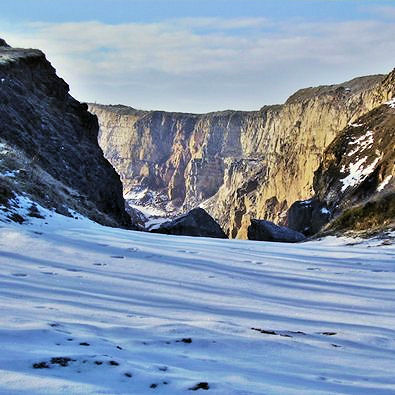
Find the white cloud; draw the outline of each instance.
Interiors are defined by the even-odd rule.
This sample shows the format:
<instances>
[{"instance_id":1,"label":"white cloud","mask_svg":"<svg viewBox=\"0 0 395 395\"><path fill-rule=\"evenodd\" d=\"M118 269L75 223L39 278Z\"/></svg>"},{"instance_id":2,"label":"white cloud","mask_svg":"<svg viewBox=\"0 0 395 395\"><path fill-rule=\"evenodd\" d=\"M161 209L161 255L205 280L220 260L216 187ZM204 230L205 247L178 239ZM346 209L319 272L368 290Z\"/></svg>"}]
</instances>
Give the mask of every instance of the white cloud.
<instances>
[{"instance_id":1,"label":"white cloud","mask_svg":"<svg viewBox=\"0 0 395 395\"><path fill-rule=\"evenodd\" d=\"M395 6L366 6L361 9L363 9L372 13L379 15L380 17L389 18L394 18L395 16Z\"/></svg>"},{"instance_id":2,"label":"white cloud","mask_svg":"<svg viewBox=\"0 0 395 395\"><path fill-rule=\"evenodd\" d=\"M142 108L156 108L199 112L227 108L254 109L263 105L282 101L296 89L320 83L337 82L363 74L389 71L394 65L390 56L395 50L395 25L376 22L308 23L301 21L285 24L274 24L262 18L223 19L219 18L198 18L168 21L159 23L110 25L97 22L56 24L38 23L21 26L7 26L0 33L12 46L35 47L42 49L61 75L71 86L72 92L78 99L109 103L123 103Z\"/></svg>"}]
</instances>

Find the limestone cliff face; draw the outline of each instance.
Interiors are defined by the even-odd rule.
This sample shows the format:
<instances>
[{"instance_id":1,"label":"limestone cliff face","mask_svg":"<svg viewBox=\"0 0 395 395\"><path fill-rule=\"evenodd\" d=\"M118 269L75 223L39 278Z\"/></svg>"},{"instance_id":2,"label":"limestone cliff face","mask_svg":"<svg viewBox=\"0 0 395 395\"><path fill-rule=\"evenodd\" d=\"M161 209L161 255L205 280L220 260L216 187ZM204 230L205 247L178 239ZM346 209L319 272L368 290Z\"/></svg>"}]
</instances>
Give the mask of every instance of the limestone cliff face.
<instances>
[{"instance_id":1,"label":"limestone cliff face","mask_svg":"<svg viewBox=\"0 0 395 395\"><path fill-rule=\"evenodd\" d=\"M347 124L392 97L392 86L384 76L370 76L355 79L339 85L304 89L291 96L284 105L267 106L253 112L227 111L200 115L175 113L138 111L124 106L106 106L89 104L89 110L98 115L100 126L99 142L106 156L121 176L125 194L142 185L165 196L175 209L182 212L201 204L221 225L230 237L246 238L248 226L251 218L267 219L280 223L285 219L285 212L294 201L304 199L312 195L313 175L319 164L324 150Z\"/></svg>"},{"instance_id":2,"label":"limestone cliff face","mask_svg":"<svg viewBox=\"0 0 395 395\"><path fill-rule=\"evenodd\" d=\"M98 126L97 118L87 111L87 105L80 103L69 95L69 87L56 73L41 51L10 48L4 41L0 39L0 141L2 148L0 162L0 196L2 203L15 194L23 194L28 196L34 201L48 208L55 208L60 212L68 214L68 207L101 223L117 226L130 226L130 219L125 211L121 183L119 177L104 156L97 142Z\"/></svg>"}]
</instances>

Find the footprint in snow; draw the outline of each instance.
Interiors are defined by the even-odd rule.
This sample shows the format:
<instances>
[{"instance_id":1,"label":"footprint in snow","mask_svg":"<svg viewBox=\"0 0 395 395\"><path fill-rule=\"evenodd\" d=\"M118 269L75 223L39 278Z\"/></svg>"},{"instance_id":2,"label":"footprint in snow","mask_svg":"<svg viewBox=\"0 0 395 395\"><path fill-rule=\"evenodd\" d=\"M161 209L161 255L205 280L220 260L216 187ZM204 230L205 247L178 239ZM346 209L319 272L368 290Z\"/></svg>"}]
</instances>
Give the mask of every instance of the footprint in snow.
<instances>
[{"instance_id":1,"label":"footprint in snow","mask_svg":"<svg viewBox=\"0 0 395 395\"><path fill-rule=\"evenodd\" d=\"M58 365L62 367L68 367L70 362L74 362L77 360L66 357L54 357L52 358L51 358L50 362L43 361L36 363L33 364L33 368L36 369L48 369L53 365Z\"/></svg>"},{"instance_id":2,"label":"footprint in snow","mask_svg":"<svg viewBox=\"0 0 395 395\"><path fill-rule=\"evenodd\" d=\"M245 260L241 262L246 263L261 265L265 263L261 261L249 260Z\"/></svg>"},{"instance_id":3,"label":"footprint in snow","mask_svg":"<svg viewBox=\"0 0 395 395\"><path fill-rule=\"evenodd\" d=\"M153 389L157 388L159 384L155 383L154 383L150 385L150 388ZM168 385L168 382L167 381L163 381L162 384L167 385Z\"/></svg>"},{"instance_id":4,"label":"footprint in snow","mask_svg":"<svg viewBox=\"0 0 395 395\"><path fill-rule=\"evenodd\" d=\"M135 252L139 251L139 249L135 247L131 248L127 248L127 251L130 252Z\"/></svg>"},{"instance_id":5,"label":"footprint in snow","mask_svg":"<svg viewBox=\"0 0 395 395\"><path fill-rule=\"evenodd\" d=\"M198 251L182 250L177 250L177 252L185 253L190 254L199 254L199 253Z\"/></svg>"},{"instance_id":6,"label":"footprint in snow","mask_svg":"<svg viewBox=\"0 0 395 395\"><path fill-rule=\"evenodd\" d=\"M176 340L177 343L181 342L186 344L190 344L192 343L192 339L190 338L183 338L180 340Z\"/></svg>"}]
</instances>

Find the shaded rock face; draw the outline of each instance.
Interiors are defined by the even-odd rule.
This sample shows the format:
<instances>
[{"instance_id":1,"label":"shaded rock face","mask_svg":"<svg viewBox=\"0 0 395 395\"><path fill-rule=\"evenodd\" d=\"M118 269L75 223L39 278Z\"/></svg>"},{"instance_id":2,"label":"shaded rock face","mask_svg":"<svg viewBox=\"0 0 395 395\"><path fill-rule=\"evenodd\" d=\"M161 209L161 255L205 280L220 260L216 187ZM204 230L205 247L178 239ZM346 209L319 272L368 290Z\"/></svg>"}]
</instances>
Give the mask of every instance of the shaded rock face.
<instances>
[{"instance_id":1,"label":"shaded rock face","mask_svg":"<svg viewBox=\"0 0 395 395\"><path fill-rule=\"evenodd\" d=\"M218 221L228 235L233 238L247 238L247 230L251 218L268 219L282 224L286 222L286 212L293 202L306 199L313 195L313 175L320 163L324 151L337 135L347 124L390 98L391 90L383 83L384 75L358 78L338 85L304 89L291 96L284 105L267 106L254 112L227 111L202 115L141 111L122 106L105 106L89 104L89 109L98 116L100 125L99 142L106 156L120 174L126 194L141 184L165 196L165 205L169 202L177 212L185 212L199 204Z\"/></svg>"},{"instance_id":2,"label":"shaded rock face","mask_svg":"<svg viewBox=\"0 0 395 395\"><path fill-rule=\"evenodd\" d=\"M4 39L0 38L0 47L10 47L6 42Z\"/></svg>"},{"instance_id":3,"label":"shaded rock face","mask_svg":"<svg viewBox=\"0 0 395 395\"><path fill-rule=\"evenodd\" d=\"M306 238L302 233L295 231L284 226L280 226L276 225L272 222L264 220L260 220L252 219L250 224L248 228L248 239L251 240L263 241L282 242L286 242L293 243L302 241Z\"/></svg>"},{"instance_id":4,"label":"shaded rock face","mask_svg":"<svg viewBox=\"0 0 395 395\"><path fill-rule=\"evenodd\" d=\"M221 228L209 214L203 208L195 208L188 213L172 221L163 224L157 229L151 231L157 233L177 235L206 237L227 239L227 237Z\"/></svg>"},{"instance_id":5,"label":"shaded rock face","mask_svg":"<svg viewBox=\"0 0 395 395\"><path fill-rule=\"evenodd\" d=\"M26 193L43 206L51 208L63 205L79 212L101 223L116 226L130 227L130 218L125 211L121 183L119 177L104 156L97 142L97 137L99 128L97 118L87 111L87 105L80 103L69 95L69 87L56 73L41 51L9 48L3 44L0 49L0 140L16 153L19 158L19 162L14 158L5 158L14 164L18 163L19 168L15 170L20 176L19 182L13 186L20 189L17 193ZM2 178L0 182L10 187L10 181Z\"/></svg>"},{"instance_id":6,"label":"shaded rock face","mask_svg":"<svg viewBox=\"0 0 395 395\"><path fill-rule=\"evenodd\" d=\"M287 218L286 225L291 229L300 232L307 236L311 236L317 233L322 227L328 223L331 218L331 212L324 204L317 199L310 199L303 201L297 201L291 205L287 213Z\"/></svg>"}]
</instances>

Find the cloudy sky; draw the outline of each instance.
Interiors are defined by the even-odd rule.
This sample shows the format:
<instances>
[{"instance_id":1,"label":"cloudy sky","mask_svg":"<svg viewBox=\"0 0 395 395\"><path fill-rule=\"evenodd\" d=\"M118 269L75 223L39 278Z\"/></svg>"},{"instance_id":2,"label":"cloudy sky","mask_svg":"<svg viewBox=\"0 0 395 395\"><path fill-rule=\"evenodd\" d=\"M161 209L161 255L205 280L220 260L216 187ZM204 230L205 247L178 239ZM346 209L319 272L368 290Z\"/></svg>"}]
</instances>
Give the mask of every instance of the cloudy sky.
<instances>
[{"instance_id":1,"label":"cloudy sky","mask_svg":"<svg viewBox=\"0 0 395 395\"><path fill-rule=\"evenodd\" d=\"M226 109L253 110L266 104L281 103L296 90L303 87L342 82L356 76L388 72L395 67L395 1L391 0L2 0L0 18L0 34L11 46L41 48L60 74L70 85L72 94L79 100L110 104L127 104L136 108L194 112L205 112Z\"/></svg>"}]
</instances>

